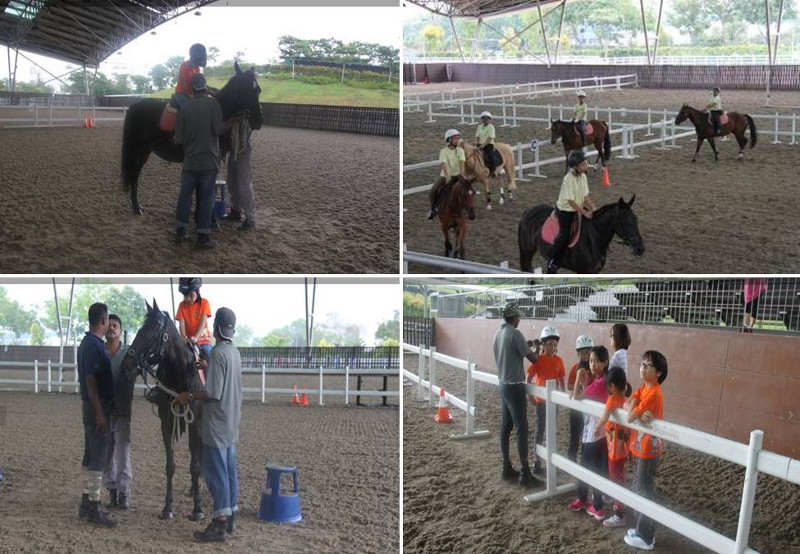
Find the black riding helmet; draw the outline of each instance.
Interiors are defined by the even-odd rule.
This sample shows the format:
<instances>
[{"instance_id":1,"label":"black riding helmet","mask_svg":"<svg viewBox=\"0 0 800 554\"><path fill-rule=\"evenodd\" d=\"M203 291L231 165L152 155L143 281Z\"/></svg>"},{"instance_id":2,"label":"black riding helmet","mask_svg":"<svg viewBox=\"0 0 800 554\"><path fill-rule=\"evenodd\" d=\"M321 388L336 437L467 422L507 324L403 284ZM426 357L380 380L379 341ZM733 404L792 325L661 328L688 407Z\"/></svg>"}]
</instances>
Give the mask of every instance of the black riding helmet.
<instances>
[{"instance_id":1,"label":"black riding helmet","mask_svg":"<svg viewBox=\"0 0 800 554\"><path fill-rule=\"evenodd\" d=\"M191 62L195 65L199 67L205 67L207 62L207 57L205 45L197 43L190 47L189 53Z\"/></svg>"},{"instance_id":2,"label":"black riding helmet","mask_svg":"<svg viewBox=\"0 0 800 554\"><path fill-rule=\"evenodd\" d=\"M577 149L570 152L568 159L568 165L570 168L574 167L578 165L587 159L586 155L582 149Z\"/></svg>"},{"instance_id":3,"label":"black riding helmet","mask_svg":"<svg viewBox=\"0 0 800 554\"><path fill-rule=\"evenodd\" d=\"M178 286L180 294L186 295L194 291L198 291L202 285L202 278L196 277L192 277L190 278L179 278L179 286Z\"/></svg>"}]
</instances>

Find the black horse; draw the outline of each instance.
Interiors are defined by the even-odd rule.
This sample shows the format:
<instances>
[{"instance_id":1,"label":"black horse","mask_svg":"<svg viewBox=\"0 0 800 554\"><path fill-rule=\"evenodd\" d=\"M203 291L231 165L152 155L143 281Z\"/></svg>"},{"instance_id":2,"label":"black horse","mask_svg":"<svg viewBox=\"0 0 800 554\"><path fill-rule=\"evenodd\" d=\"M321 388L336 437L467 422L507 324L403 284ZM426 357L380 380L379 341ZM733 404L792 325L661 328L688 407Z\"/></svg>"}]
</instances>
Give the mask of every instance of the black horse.
<instances>
[{"instance_id":1,"label":"black horse","mask_svg":"<svg viewBox=\"0 0 800 554\"><path fill-rule=\"evenodd\" d=\"M639 231L637 217L631 208L635 200L634 194L630 201L626 203L621 197L618 202L605 205L596 210L591 219L584 219L582 223L581 235L577 244L572 248L565 249L561 255L560 266L578 273L599 273L603 269L610 244L615 235L621 239L623 243L629 245L634 255L639 256L644 253L643 241ZM518 227L518 237L521 270L530 272L532 259L537 250L547 259L552 249L552 244L545 243L541 237L541 228L554 209L552 205L539 205L524 211Z\"/></svg>"},{"instance_id":2,"label":"black horse","mask_svg":"<svg viewBox=\"0 0 800 554\"><path fill-rule=\"evenodd\" d=\"M202 385L196 367L197 359L195 349L183 340L168 313L160 311L154 299L153 307L147 306L148 314L124 358L121 366L132 381L140 374L147 381L148 374L167 388L177 393L201 389ZM185 432L188 422L189 445L191 456L190 468L191 478L191 494L194 500L194 507L190 520L199 521L205 518L201 507L199 481L202 457L202 443L200 429L202 411L201 402L189 403L194 419L176 418L175 412L180 413L179 406L172 403L172 396L159 388L155 401L160 419L162 437L166 453L166 467L167 487L165 504L159 519L170 519L174 518L173 509L174 442Z\"/></svg>"},{"instance_id":3,"label":"black horse","mask_svg":"<svg viewBox=\"0 0 800 554\"><path fill-rule=\"evenodd\" d=\"M138 201L138 180L142 169L152 151L161 158L169 162L182 163L184 158L183 148L172 141L174 133L161 131L159 123L165 104L161 99L145 99L130 106L126 114L124 122L121 164L123 190L130 193L133 213L138 215L142 213L142 208ZM224 120L243 112L248 119L252 129L259 129L263 123L263 117L259 100L261 89L256 79L253 68L243 72L235 62L235 74L215 96L221 106ZM223 157L230 149L230 132L228 131L220 139L221 153Z\"/></svg>"}]
</instances>

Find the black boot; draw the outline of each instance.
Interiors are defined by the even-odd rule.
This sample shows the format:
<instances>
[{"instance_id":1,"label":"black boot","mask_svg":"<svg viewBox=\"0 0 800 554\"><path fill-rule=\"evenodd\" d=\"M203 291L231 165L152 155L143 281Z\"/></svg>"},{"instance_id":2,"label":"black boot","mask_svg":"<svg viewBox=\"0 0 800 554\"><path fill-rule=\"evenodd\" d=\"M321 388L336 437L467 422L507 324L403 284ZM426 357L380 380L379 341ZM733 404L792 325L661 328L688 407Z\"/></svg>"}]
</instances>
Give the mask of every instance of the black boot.
<instances>
[{"instance_id":1,"label":"black boot","mask_svg":"<svg viewBox=\"0 0 800 554\"><path fill-rule=\"evenodd\" d=\"M255 221L251 219L247 218L238 228L238 231L244 232L255 228Z\"/></svg>"},{"instance_id":2,"label":"black boot","mask_svg":"<svg viewBox=\"0 0 800 554\"><path fill-rule=\"evenodd\" d=\"M519 478L520 472L516 470L514 470L510 462L504 463L501 475L502 479L508 481L513 482Z\"/></svg>"},{"instance_id":3,"label":"black boot","mask_svg":"<svg viewBox=\"0 0 800 554\"><path fill-rule=\"evenodd\" d=\"M216 242L211 238L209 234L203 233L197 234L196 248L201 249L211 249L216 246Z\"/></svg>"},{"instance_id":4,"label":"black boot","mask_svg":"<svg viewBox=\"0 0 800 554\"><path fill-rule=\"evenodd\" d=\"M227 537L226 532L227 522L213 519L203 532L199 531L194 532L194 537L201 542L216 542L225 541Z\"/></svg>"},{"instance_id":5,"label":"black boot","mask_svg":"<svg viewBox=\"0 0 800 554\"><path fill-rule=\"evenodd\" d=\"M118 507L123 510L128 510L130 507L130 499L128 495L121 493L119 493L118 498Z\"/></svg>"},{"instance_id":6,"label":"black boot","mask_svg":"<svg viewBox=\"0 0 800 554\"><path fill-rule=\"evenodd\" d=\"M232 533L236 530L235 517L235 513L230 516L228 516L227 521L226 529L228 533Z\"/></svg>"},{"instance_id":7,"label":"black boot","mask_svg":"<svg viewBox=\"0 0 800 554\"><path fill-rule=\"evenodd\" d=\"M231 211L222 217L223 220L228 221L234 221L236 222L241 221L242 214L240 210L236 209L231 209Z\"/></svg>"},{"instance_id":8,"label":"black boot","mask_svg":"<svg viewBox=\"0 0 800 554\"><path fill-rule=\"evenodd\" d=\"M90 504L89 498L88 494L82 494L81 502L79 510L79 519L85 519L88 515Z\"/></svg>"},{"instance_id":9,"label":"black boot","mask_svg":"<svg viewBox=\"0 0 800 554\"><path fill-rule=\"evenodd\" d=\"M109 493L109 498L105 505L106 508L114 508L118 506L118 498L117 489L113 488L108 489Z\"/></svg>"},{"instance_id":10,"label":"black boot","mask_svg":"<svg viewBox=\"0 0 800 554\"><path fill-rule=\"evenodd\" d=\"M188 230L184 227L176 227L175 242L176 244L180 244L188 238Z\"/></svg>"},{"instance_id":11,"label":"black boot","mask_svg":"<svg viewBox=\"0 0 800 554\"><path fill-rule=\"evenodd\" d=\"M100 501L91 501L87 517L88 521L97 525L108 528L112 528L117 527L118 523L115 519L111 518L109 515L102 511Z\"/></svg>"},{"instance_id":12,"label":"black boot","mask_svg":"<svg viewBox=\"0 0 800 554\"><path fill-rule=\"evenodd\" d=\"M526 466L522 468L519 477L519 485L525 488L534 488L540 485L541 481L536 477L532 474L529 467Z\"/></svg>"}]
</instances>

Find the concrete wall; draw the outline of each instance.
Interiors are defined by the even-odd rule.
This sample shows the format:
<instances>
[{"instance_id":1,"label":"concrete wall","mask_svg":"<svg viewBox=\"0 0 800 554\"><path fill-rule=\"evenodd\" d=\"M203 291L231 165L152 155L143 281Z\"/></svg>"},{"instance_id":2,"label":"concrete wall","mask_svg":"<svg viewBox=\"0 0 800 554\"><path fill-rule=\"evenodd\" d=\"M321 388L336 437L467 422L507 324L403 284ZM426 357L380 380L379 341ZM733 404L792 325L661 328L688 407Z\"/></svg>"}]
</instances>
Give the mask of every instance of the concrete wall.
<instances>
[{"instance_id":1,"label":"concrete wall","mask_svg":"<svg viewBox=\"0 0 800 554\"><path fill-rule=\"evenodd\" d=\"M797 368L800 361L800 338L740 333L733 331L707 330L636 325L629 327L633 341L629 349L629 378L634 389L641 385L637 366L645 350L653 349L662 352L668 360L669 374L663 386L665 397L665 419L690 427L741 442L748 442L750 430L759 429L765 431L764 448L777 453L800 459L800 374ZM439 352L462 358L472 356L481 371L497 374L492 351L493 337L503 320L441 319L434 320L435 343ZM538 320L523 320L519 328L528 339L537 338L545 325L555 324L561 336L559 352L568 370L578 359L573 345L580 334L587 334L610 350L610 323L569 323Z\"/></svg>"}]
</instances>

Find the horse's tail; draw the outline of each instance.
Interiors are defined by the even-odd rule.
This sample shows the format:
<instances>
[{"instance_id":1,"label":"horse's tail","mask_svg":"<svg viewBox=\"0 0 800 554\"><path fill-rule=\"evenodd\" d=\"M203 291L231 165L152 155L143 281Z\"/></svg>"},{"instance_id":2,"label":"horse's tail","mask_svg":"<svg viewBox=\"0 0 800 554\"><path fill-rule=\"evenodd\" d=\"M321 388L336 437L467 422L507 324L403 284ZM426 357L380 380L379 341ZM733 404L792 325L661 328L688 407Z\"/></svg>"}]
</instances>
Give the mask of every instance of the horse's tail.
<instances>
[{"instance_id":1,"label":"horse's tail","mask_svg":"<svg viewBox=\"0 0 800 554\"><path fill-rule=\"evenodd\" d=\"M541 205L529 209L524 212L520 220L518 227L518 242L520 257L520 269L529 273L532 269L532 258L537 253L536 235L553 207Z\"/></svg>"},{"instance_id":2,"label":"horse's tail","mask_svg":"<svg viewBox=\"0 0 800 554\"><path fill-rule=\"evenodd\" d=\"M750 147L751 149L756 146L757 140L757 133L755 124L753 118L748 114L744 114L747 120L750 132Z\"/></svg>"},{"instance_id":3,"label":"horse's tail","mask_svg":"<svg viewBox=\"0 0 800 554\"><path fill-rule=\"evenodd\" d=\"M123 135L121 157L121 178L123 191L127 193L130 189L131 185L131 177L134 171L133 167L135 156L131 150L134 142L133 138L134 132L133 118L131 116L131 110L128 109L124 118Z\"/></svg>"},{"instance_id":4,"label":"horse's tail","mask_svg":"<svg viewBox=\"0 0 800 554\"><path fill-rule=\"evenodd\" d=\"M604 164L609 161L611 156L612 146L610 134L610 130L609 126L605 123L605 128L604 145L603 152Z\"/></svg>"}]
</instances>

